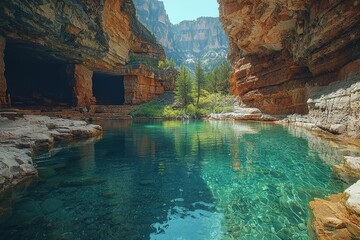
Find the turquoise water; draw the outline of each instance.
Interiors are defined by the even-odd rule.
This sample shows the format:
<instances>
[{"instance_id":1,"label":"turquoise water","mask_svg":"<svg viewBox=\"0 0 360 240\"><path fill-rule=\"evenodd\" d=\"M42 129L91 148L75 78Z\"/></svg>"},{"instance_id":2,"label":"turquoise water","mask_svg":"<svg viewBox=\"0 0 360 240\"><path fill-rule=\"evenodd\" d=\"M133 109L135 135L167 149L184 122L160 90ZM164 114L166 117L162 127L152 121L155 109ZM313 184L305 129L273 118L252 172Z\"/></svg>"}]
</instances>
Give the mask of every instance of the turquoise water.
<instances>
[{"instance_id":1,"label":"turquoise water","mask_svg":"<svg viewBox=\"0 0 360 240\"><path fill-rule=\"evenodd\" d=\"M301 129L266 124L217 122L106 122L103 139L78 143L68 147L55 149L48 154L38 156L36 162L40 172L39 177L18 186L0 197L0 236L5 239L207 239L307 239L308 202L315 197L321 197L344 190L346 186L333 178L331 164L339 162L344 154L352 154L335 149L334 145Z\"/></svg>"}]
</instances>

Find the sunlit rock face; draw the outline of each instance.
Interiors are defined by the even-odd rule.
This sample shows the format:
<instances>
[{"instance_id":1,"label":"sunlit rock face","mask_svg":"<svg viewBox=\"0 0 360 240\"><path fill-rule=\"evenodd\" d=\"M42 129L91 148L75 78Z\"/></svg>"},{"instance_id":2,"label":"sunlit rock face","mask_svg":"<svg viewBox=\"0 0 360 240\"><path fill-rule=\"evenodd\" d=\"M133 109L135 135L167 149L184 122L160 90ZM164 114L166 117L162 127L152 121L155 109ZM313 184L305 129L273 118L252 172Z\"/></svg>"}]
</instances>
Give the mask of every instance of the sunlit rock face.
<instances>
[{"instance_id":1,"label":"sunlit rock face","mask_svg":"<svg viewBox=\"0 0 360 240\"><path fill-rule=\"evenodd\" d=\"M242 0L218 0L220 7L220 19L226 32L230 39L230 49L228 58L234 64L235 68L231 81L233 93L239 96L242 102L246 105L258 108L266 113L273 114L309 114L311 122L316 122L320 127L335 133L344 134L359 138L360 127L359 120L359 89L358 84L360 77L358 69L360 54L360 1L322 1L308 0L304 1L290 0L286 1L258 0L254 1Z\"/></svg>"},{"instance_id":2,"label":"sunlit rock face","mask_svg":"<svg viewBox=\"0 0 360 240\"><path fill-rule=\"evenodd\" d=\"M354 197L355 194L350 195L346 192L335 195L331 195L326 198L326 200L315 198L315 200L310 203L310 207L312 211L312 217L311 221L314 228L314 231L310 233L317 236L314 238L321 240L335 239L350 240L355 239L359 236L360 232L359 224L360 220L359 216L355 213L353 209L346 204L349 198ZM356 189L358 195L359 193L359 187L360 183L352 185L351 189ZM359 201L356 202L359 204Z\"/></svg>"},{"instance_id":3,"label":"sunlit rock face","mask_svg":"<svg viewBox=\"0 0 360 240\"><path fill-rule=\"evenodd\" d=\"M145 28L137 19L134 5L131 0L87 0L83 1L67 0L42 0L38 1L22 0L0 1L0 87L0 104L4 104L6 97L2 86L6 86L3 68L3 53L7 51L5 46L16 46L20 58L22 50L31 51L33 56L40 56L45 61L56 61L65 64L81 64L83 71L94 71L112 74L118 74L123 72L123 67L129 60L130 56L144 57L159 60L165 60L165 51L150 31ZM92 73L86 75L85 83L78 82L77 86L88 86L81 89L75 89L75 93L82 93L73 97L78 100L78 105L90 104L94 102L90 84ZM5 73L7 63L5 61ZM143 94L148 94L147 90Z\"/></svg>"},{"instance_id":4,"label":"sunlit rock face","mask_svg":"<svg viewBox=\"0 0 360 240\"><path fill-rule=\"evenodd\" d=\"M35 1L29 1L15 0L13 1L1 1L0 6L1 34L5 36L9 41L23 41L29 44L34 44L41 51L46 51L53 56L57 58L63 58L68 60L85 62L90 65L102 70L113 69L113 67L120 64L124 64L128 57L129 52L146 53L154 54L159 56L163 55L163 51L160 45L156 43L155 38L142 26L136 20L134 7L131 1L127 0L104 0L96 1L92 0L80 1L55 1L51 0Z\"/></svg>"},{"instance_id":5,"label":"sunlit rock face","mask_svg":"<svg viewBox=\"0 0 360 240\"><path fill-rule=\"evenodd\" d=\"M175 40L175 36L172 30L172 25L166 12L165 7L163 2L155 0L133 0L136 7L137 14L139 18L152 32L156 34L156 36L159 41L165 48L168 52L175 51L176 46L174 45Z\"/></svg>"},{"instance_id":6,"label":"sunlit rock face","mask_svg":"<svg viewBox=\"0 0 360 240\"><path fill-rule=\"evenodd\" d=\"M219 18L211 17L201 17L196 20L188 21L183 21L178 24L172 24L170 21L165 9L164 3L157 0L133 0L137 10L137 14L141 22L142 22L155 34L159 41L165 48L168 58L172 58L179 64L184 64L191 69L194 69L195 63L197 59L202 60L205 68L210 69L221 62L225 60L229 45L229 41L220 23Z\"/></svg>"}]
</instances>

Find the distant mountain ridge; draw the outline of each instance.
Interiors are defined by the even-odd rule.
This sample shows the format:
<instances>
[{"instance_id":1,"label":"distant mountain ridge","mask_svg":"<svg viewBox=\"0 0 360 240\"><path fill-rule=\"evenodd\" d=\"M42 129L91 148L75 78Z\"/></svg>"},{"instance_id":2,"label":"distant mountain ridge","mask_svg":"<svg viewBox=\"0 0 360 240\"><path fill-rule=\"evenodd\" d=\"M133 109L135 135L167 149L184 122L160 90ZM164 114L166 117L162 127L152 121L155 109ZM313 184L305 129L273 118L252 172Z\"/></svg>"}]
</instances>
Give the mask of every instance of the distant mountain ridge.
<instances>
[{"instance_id":1,"label":"distant mountain ridge","mask_svg":"<svg viewBox=\"0 0 360 240\"><path fill-rule=\"evenodd\" d=\"M203 63L206 70L210 70L226 59L229 46L229 41L218 18L214 17L201 17L196 20L187 20L177 24L172 24L169 19L163 2L156 0L133 0L137 10L137 15L140 21L150 30L155 34L159 41L164 47L168 58L173 58L177 64L183 64L193 70L197 59L200 59Z\"/></svg>"}]
</instances>

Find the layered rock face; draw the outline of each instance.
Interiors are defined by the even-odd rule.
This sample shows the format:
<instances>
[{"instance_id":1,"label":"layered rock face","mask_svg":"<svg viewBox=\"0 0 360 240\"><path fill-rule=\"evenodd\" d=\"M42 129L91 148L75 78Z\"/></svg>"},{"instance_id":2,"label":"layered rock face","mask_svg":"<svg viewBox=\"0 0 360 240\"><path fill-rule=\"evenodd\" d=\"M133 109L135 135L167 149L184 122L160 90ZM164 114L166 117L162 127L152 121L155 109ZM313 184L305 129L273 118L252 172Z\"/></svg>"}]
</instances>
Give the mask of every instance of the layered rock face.
<instances>
[{"instance_id":1,"label":"layered rock face","mask_svg":"<svg viewBox=\"0 0 360 240\"><path fill-rule=\"evenodd\" d=\"M194 70L195 63L198 58L201 59L204 64L205 68L210 69L226 59L226 55L229 45L229 41L223 30L220 22L218 18L206 17L201 17L193 21L184 21L178 24L172 24L169 19L164 6L163 2L156 0L134 0L139 18L157 37L161 43L165 48L168 58L174 58L177 64L184 64Z\"/></svg>"},{"instance_id":2,"label":"layered rock face","mask_svg":"<svg viewBox=\"0 0 360 240\"><path fill-rule=\"evenodd\" d=\"M137 14L140 20L154 33L155 33L157 38L162 45L168 51L166 52L171 52L176 51L177 47L175 43L176 41L175 35L172 29L173 26L169 19L165 9L164 3L160 1L155 0L133 0L136 7Z\"/></svg>"},{"instance_id":3,"label":"layered rock face","mask_svg":"<svg viewBox=\"0 0 360 240\"><path fill-rule=\"evenodd\" d=\"M134 6L131 0L114 0L58 1L52 0L30 1L15 0L0 2L0 51L0 58L4 52L12 52L8 48L19 53L13 58L20 57L22 50L31 51L32 55L41 57L45 61L55 61L64 64L75 64L82 65L82 67L73 67L73 78L90 82L92 74L86 71L93 71L119 75L130 56L140 56L159 60L165 58L164 50L153 35L137 20ZM80 105L93 103L94 99L91 91L91 83L76 83L75 88L75 98ZM4 88L6 81L3 72L3 58L0 59L0 70L1 102L4 103ZM83 89L77 90L77 85ZM161 78L159 82L167 80ZM5 73L7 64L5 60Z\"/></svg>"},{"instance_id":4,"label":"layered rock face","mask_svg":"<svg viewBox=\"0 0 360 240\"><path fill-rule=\"evenodd\" d=\"M230 39L230 45L229 58L235 66L231 81L233 93L239 96L244 105L259 108L262 112L270 114L307 114L306 118L301 120L309 122L321 128L337 134L345 134L355 138L360 138L359 108L359 86L360 76L359 72L360 44L360 1L331 1L323 0L319 1L311 0L302 1L290 0L286 1L258 0L254 1L238 0L218 0L220 7L220 17L225 31Z\"/></svg>"}]
</instances>

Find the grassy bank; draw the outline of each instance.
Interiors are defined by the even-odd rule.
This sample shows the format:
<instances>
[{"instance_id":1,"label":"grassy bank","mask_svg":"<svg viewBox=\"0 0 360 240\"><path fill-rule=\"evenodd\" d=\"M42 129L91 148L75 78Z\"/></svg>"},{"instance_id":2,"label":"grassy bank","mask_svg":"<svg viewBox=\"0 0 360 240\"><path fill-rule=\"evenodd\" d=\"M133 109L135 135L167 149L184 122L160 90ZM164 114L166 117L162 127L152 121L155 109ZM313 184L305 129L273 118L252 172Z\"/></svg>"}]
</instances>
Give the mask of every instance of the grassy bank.
<instances>
[{"instance_id":1,"label":"grassy bank","mask_svg":"<svg viewBox=\"0 0 360 240\"><path fill-rule=\"evenodd\" d=\"M137 117L158 118L180 118L184 117L197 118L203 118L207 116L212 113L232 112L233 108L234 98L233 96L223 95L216 93L211 94L206 91L202 91L198 107L195 103L191 103L186 106L184 106L176 100L175 93L171 92L167 92L162 96L147 103L136 107L130 112L130 115L135 118Z\"/></svg>"}]
</instances>

